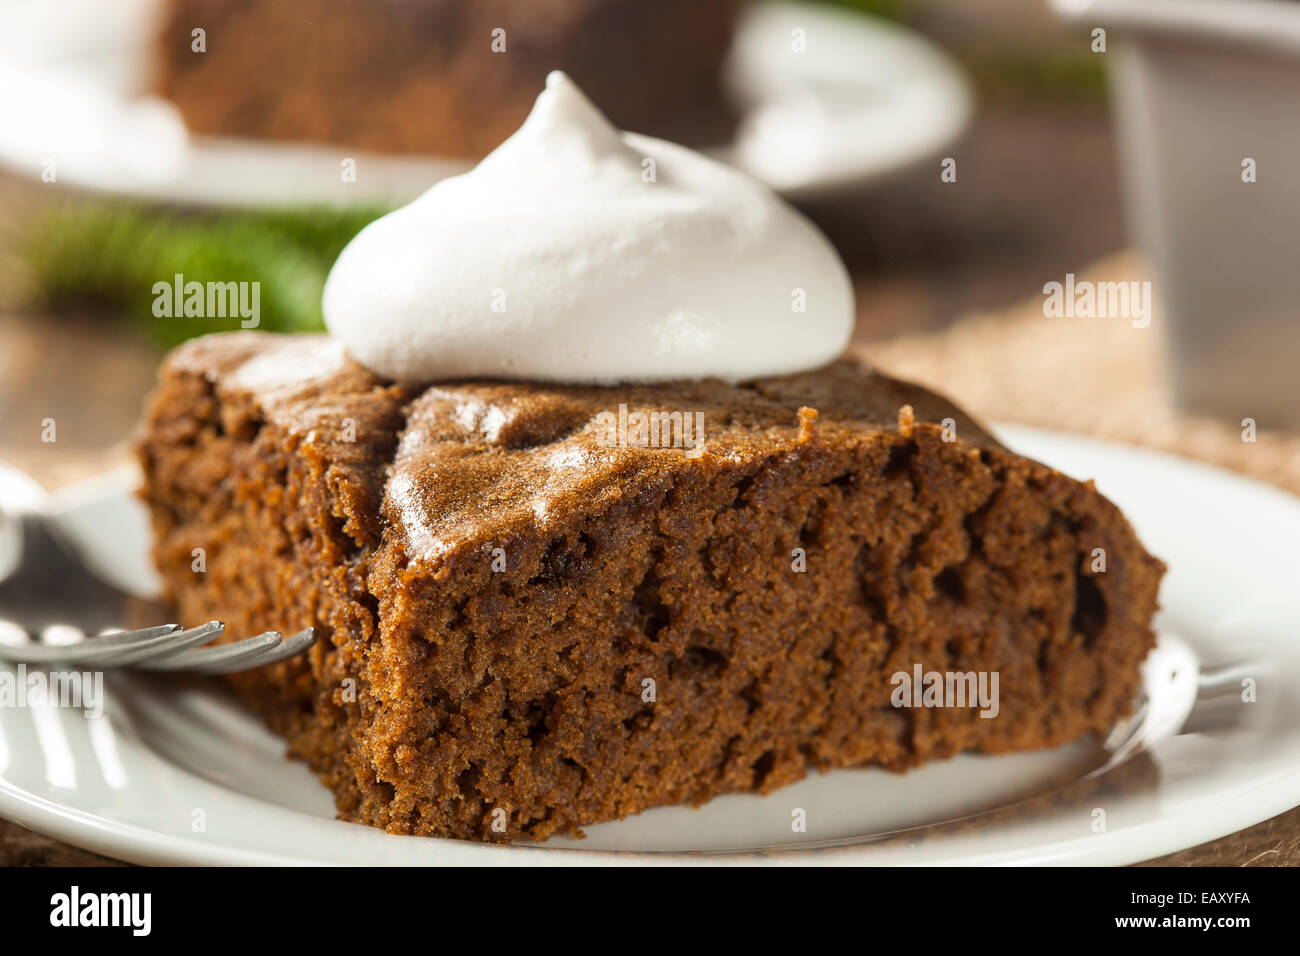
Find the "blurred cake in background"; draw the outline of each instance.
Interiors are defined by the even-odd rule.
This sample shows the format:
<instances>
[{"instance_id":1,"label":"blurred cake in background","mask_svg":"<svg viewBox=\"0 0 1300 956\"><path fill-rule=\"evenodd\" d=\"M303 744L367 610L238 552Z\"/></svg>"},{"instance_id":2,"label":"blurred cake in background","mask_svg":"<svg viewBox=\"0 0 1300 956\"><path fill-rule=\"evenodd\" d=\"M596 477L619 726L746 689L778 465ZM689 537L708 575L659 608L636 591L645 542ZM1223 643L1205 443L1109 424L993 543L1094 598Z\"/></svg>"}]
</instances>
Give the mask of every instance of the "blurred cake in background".
<instances>
[{"instance_id":1,"label":"blurred cake in background","mask_svg":"<svg viewBox=\"0 0 1300 956\"><path fill-rule=\"evenodd\" d=\"M602 105L616 126L694 145L722 143L733 131L736 116L724 93L721 75L740 0L307 0L168 0L158 47L157 92L177 104L190 131L197 134L334 143L373 151L471 157L484 155L520 126L548 72L565 70ZM203 52L195 51L195 31L201 29Z\"/></svg>"}]
</instances>

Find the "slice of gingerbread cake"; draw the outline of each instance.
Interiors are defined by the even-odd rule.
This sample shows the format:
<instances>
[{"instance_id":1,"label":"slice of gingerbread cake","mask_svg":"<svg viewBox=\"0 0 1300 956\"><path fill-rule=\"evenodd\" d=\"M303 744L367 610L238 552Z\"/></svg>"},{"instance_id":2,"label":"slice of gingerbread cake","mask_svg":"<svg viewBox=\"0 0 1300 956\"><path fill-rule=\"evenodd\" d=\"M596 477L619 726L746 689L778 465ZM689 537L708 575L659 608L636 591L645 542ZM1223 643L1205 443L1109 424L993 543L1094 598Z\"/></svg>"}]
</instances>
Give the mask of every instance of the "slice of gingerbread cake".
<instances>
[{"instance_id":1,"label":"slice of gingerbread cake","mask_svg":"<svg viewBox=\"0 0 1300 956\"><path fill-rule=\"evenodd\" d=\"M698 803L724 793L773 790L812 771L872 764L899 770L966 751L1003 754L1104 734L1135 705L1163 566L1141 546L1125 517L1091 486L1009 451L947 400L846 359L812 372L727 384L717 380L611 387L470 381L401 388L358 366L332 338L241 332L192 340L168 357L147 412L139 447L166 595L184 622L224 619L231 637L314 626L322 637L307 657L229 678L333 790L341 817L402 833L478 839L538 839L667 804Z\"/></svg>"}]
</instances>

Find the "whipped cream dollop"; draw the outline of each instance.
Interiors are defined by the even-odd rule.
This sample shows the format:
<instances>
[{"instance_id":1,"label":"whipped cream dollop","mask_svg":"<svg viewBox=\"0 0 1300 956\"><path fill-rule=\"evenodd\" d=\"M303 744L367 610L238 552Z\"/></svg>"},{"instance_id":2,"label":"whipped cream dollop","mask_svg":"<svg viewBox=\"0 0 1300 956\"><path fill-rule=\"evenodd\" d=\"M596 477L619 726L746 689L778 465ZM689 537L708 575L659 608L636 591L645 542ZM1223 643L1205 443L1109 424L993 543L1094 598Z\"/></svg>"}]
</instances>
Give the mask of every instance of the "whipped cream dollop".
<instances>
[{"instance_id":1,"label":"whipped cream dollop","mask_svg":"<svg viewBox=\"0 0 1300 956\"><path fill-rule=\"evenodd\" d=\"M822 232L769 189L736 170L675 144L615 129L566 75L553 72L524 125L469 173L441 181L418 199L369 225L344 249L328 277L322 302L326 326L354 358L381 376L408 383L474 377L597 383L718 377L731 381L816 368L838 356L847 344L853 324L853 292L844 264Z\"/></svg>"}]
</instances>

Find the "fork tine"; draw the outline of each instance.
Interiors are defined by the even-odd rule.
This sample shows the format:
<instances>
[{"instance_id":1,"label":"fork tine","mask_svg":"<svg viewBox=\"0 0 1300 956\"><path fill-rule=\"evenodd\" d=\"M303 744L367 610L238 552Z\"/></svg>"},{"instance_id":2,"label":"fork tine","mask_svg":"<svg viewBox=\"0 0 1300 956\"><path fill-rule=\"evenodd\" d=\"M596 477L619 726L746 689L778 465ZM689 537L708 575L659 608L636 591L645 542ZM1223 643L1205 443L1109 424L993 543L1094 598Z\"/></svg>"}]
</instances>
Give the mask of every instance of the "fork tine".
<instances>
[{"instance_id":1,"label":"fork tine","mask_svg":"<svg viewBox=\"0 0 1300 956\"><path fill-rule=\"evenodd\" d=\"M103 666L116 666L113 659L128 652L145 651L167 646L170 637L183 630L180 625L169 624L93 638L81 643L59 646L51 646L36 642L19 645L6 644L0 647L0 658L23 663L55 663L72 665L87 664L99 664Z\"/></svg>"},{"instance_id":2,"label":"fork tine","mask_svg":"<svg viewBox=\"0 0 1300 956\"><path fill-rule=\"evenodd\" d=\"M24 644L0 642L0 659L29 664L92 665L102 669L129 667L159 671L188 671L207 674L223 674L274 664L301 653L315 642L314 628L309 627L285 639L274 631L229 644L192 650L222 634L225 628L224 622L212 621L198 627L188 629L172 624L99 636L76 643L58 646L30 641Z\"/></svg>"},{"instance_id":3,"label":"fork tine","mask_svg":"<svg viewBox=\"0 0 1300 956\"><path fill-rule=\"evenodd\" d=\"M210 674L217 674L246 669L252 661L283 643L280 632L270 631L241 641L182 653L159 660L150 660L140 663L139 668L160 671L186 671Z\"/></svg>"},{"instance_id":4,"label":"fork tine","mask_svg":"<svg viewBox=\"0 0 1300 956\"><path fill-rule=\"evenodd\" d=\"M308 627L286 639L278 646L270 649L260 656L243 664L244 668L262 667L288 659L302 652L315 643L314 628Z\"/></svg>"},{"instance_id":5,"label":"fork tine","mask_svg":"<svg viewBox=\"0 0 1300 956\"><path fill-rule=\"evenodd\" d=\"M111 664L105 665L114 667L138 665L148 660L165 658L211 641L224 632L225 624L219 621L211 621L201 626L184 630L168 636L166 644L152 645L142 649L131 648L123 651L112 659Z\"/></svg>"}]
</instances>

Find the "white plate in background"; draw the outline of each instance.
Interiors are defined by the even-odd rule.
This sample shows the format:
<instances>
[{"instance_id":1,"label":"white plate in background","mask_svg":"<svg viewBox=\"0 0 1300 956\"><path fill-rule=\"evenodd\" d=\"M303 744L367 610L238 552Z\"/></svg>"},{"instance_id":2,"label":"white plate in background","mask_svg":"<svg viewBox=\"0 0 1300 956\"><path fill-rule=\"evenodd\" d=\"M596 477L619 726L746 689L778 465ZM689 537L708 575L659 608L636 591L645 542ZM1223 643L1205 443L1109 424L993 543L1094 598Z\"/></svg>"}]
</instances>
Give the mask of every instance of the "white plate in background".
<instances>
[{"instance_id":1,"label":"white plate in background","mask_svg":"<svg viewBox=\"0 0 1300 956\"><path fill-rule=\"evenodd\" d=\"M0 6L0 163L29 176L39 176L46 161L54 161L58 184L135 198L203 205L257 207L304 203L401 205L419 195L437 180L468 168L464 160L366 154L344 148L188 135L177 110L166 101L144 95L151 36L156 27L159 0L12 0ZM744 112L736 140L715 153L794 198L825 196L860 186L933 156L961 132L971 113L971 94L963 73L947 55L913 31L861 14L808 4L760 3L745 10L726 71ZM338 173L343 155L358 159L357 182L343 184ZM795 52L792 33L802 29L807 50Z\"/></svg>"},{"instance_id":2,"label":"white plate in background","mask_svg":"<svg viewBox=\"0 0 1300 956\"><path fill-rule=\"evenodd\" d=\"M1085 741L1048 751L1000 756L963 756L898 775L872 768L815 775L767 796L723 796L698 809L670 806L588 829L587 839L554 838L541 847L489 846L471 842L399 836L334 820L332 798L302 765L284 759L283 745L212 683L179 686L128 674L110 678L104 719L69 712L0 707L0 815L68 842L133 862L222 864L303 863L554 865L581 863L1127 864L1230 834L1300 804L1300 653L1294 596L1300 574L1293 543L1300 539L1300 500L1257 483L1175 457L1048 431L1006 426L998 432L1016 450L1096 483L1128 514L1142 539L1170 568L1162 589L1161 644L1144 669L1147 704L1141 716L1104 747ZM64 527L101 563L113 562L147 591L147 528L129 492L133 476L119 472L59 494L57 508ZM807 811L807 834L791 833L791 809ZM1256 680L1257 701L1241 702L1241 677ZM0 468L0 502L17 489ZM1096 810L1105 810L1105 830L1095 833ZM204 832L192 828L197 810L203 811Z\"/></svg>"}]
</instances>

